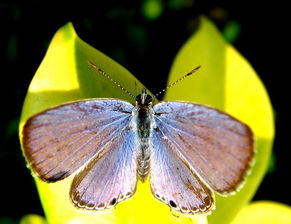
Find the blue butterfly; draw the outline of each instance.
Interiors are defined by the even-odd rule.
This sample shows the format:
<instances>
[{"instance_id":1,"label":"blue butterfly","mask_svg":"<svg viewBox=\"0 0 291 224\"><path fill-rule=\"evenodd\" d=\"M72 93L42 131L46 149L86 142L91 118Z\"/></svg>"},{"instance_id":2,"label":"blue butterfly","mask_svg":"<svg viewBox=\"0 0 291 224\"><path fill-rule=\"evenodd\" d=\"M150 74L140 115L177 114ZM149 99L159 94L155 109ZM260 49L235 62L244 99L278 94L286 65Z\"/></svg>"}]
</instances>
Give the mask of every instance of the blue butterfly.
<instances>
[{"instance_id":1,"label":"blue butterfly","mask_svg":"<svg viewBox=\"0 0 291 224\"><path fill-rule=\"evenodd\" d=\"M119 99L101 98L71 102L48 109L37 114L28 119L23 129L23 146L26 157L31 168L40 179L47 182L56 182L69 176L82 167L81 171L76 173L71 186L70 195L72 201L77 207L82 208L99 210L113 207L118 203L132 196L135 192L138 178L143 182L149 177L152 194L159 200L165 203L175 210L189 214L206 213L215 208L213 191L225 195L235 191L243 181L254 155L253 144L253 135L251 129L245 124L225 113L213 108L189 102L173 101L161 101L153 106L153 98L143 89L141 94L137 95L135 105ZM115 82L101 69L91 62L88 62L92 67ZM194 73L198 67L180 79ZM119 85L124 90L131 94Z\"/></svg>"}]
</instances>

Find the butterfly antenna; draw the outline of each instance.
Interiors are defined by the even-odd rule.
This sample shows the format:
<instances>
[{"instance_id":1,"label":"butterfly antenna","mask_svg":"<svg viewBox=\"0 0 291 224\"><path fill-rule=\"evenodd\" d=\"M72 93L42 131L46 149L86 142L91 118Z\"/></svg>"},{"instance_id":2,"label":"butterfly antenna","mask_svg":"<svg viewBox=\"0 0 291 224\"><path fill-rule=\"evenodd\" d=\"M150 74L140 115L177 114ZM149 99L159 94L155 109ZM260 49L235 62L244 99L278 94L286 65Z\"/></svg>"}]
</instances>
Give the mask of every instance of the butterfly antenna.
<instances>
[{"instance_id":1,"label":"butterfly antenna","mask_svg":"<svg viewBox=\"0 0 291 224\"><path fill-rule=\"evenodd\" d=\"M155 95L156 98L163 93L168 89L181 81L187 77L191 75L201 68L201 66L199 66L195 68L191 71L177 80L171 84L169 85L165 88L156 94Z\"/></svg>"},{"instance_id":2,"label":"butterfly antenna","mask_svg":"<svg viewBox=\"0 0 291 224\"><path fill-rule=\"evenodd\" d=\"M135 99L135 96L122 86L117 82L110 76L100 68L91 61L88 61L88 64L94 69L99 72L104 76L107 78L122 90L133 98Z\"/></svg>"}]
</instances>

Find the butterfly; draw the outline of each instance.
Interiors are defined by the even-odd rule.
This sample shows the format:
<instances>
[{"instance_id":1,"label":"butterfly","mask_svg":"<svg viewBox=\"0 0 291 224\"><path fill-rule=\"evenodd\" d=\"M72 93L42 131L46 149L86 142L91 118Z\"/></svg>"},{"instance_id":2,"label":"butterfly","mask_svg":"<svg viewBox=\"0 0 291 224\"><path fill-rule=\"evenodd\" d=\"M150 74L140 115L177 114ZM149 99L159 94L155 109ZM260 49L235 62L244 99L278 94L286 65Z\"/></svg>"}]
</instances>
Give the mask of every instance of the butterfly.
<instances>
[{"instance_id":1,"label":"butterfly","mask_svg":"<svg viewBox=\"0 0 291 224\"><path fill-rule=\"evenodd\" d=\"M135 105L120 99L100 98L77 101L63 104L43 111L29 118L25 123L22 134L22 142L25 156L34 173L42 180L46 182L55 182L66 178L76 172L70 188L70 197L74 205L79 208L101 210L114 207L118 203L132 196L135 192L138 179L143 182L149 177L152 194L159 200L168 205L173 209L188 214L207 213L214 209L214 191L225 196L236 191L243 181L248 170L254 154L253 145L253 135L251 129L245 124L230 115L210 107L190 102L174 101L161 101L153 105L153 98L144 88L141 93L137 96ZM91 62L88 63L102 74L110 78L104 71ZM197 68L188 73L185 77L195 72Z\"/></svg>"}]
</instances>

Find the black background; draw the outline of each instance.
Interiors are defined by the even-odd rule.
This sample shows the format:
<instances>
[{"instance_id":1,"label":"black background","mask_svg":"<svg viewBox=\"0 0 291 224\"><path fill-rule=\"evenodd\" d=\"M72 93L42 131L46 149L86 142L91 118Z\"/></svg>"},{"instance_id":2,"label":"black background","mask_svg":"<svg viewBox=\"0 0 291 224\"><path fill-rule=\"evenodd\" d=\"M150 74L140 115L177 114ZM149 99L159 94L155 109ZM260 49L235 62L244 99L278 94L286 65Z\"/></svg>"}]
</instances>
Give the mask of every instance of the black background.
<instances>
[{"instance_id":1,"label":"black background","mask_svg":"<svg viewBox=\"0 0 291 224\"><path fill-rule=\"evenodd\" d=\"M250 62L257 72L267 88L274 108L276 124L276 135L274 146L273 160L276 166L269 171L256 194L253 200L272 200L291 205L290 163L290 148L288 143L290 120L288 109L290 105L289 94L290 58L288 49L289 45L287 32L290 27L287 19L288 15L284 10L285 6L275 3L271 4L264 1L203 1L185 0L185 5L177 8L171 7L169 1L162 1L163 10L160 16L150 21L141 11L145 1L101 1L96 5L83 2L75 5L71 3L65 6L44 3L35 5L23 4L6 4L0 3L0 44L1 104L0 113L0 174L1 204L0 217L10 217L11 221L17 221L24 215L30 213L43 214L35 187L30 172L26 167L20 149L18 137L18 121L26 91L33 76L44 56L48 45L54 33L68 21L72 21L78 34L83 40L117 61L134 74L152 91L156 92L164 87L173 58L179 49L192 33L196 19L201 13L212 19L221 31L230 21L234 21L240 26L240 32L233 44L239 51Z\"/></svg>"}]
</instances>

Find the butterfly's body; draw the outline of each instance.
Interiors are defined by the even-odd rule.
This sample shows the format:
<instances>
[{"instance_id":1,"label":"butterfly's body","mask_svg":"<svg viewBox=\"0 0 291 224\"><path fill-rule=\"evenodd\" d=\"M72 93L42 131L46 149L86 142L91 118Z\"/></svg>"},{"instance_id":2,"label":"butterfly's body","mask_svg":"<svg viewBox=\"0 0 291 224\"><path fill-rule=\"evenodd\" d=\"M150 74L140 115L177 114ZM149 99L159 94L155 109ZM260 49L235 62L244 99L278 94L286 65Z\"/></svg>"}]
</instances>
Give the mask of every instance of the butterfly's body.
<instances>
[{"instance_id":1,"label":"butterfly's body","mask_svg":"<svg viewBox=\"0 0 291 224\"><path fill-rule=\"evenodd\" d=\"M71 185L70 196L76 207L97 210L111 208L117 203L130 197L135 193L138 178L143 181L149 176L151 189L154 196L174 209L184 213L193 214L210 212L214 207L214 191L224 195L235 191L242 182L250 166L253 156L253 136L249 127L226 113L209 107L193 103L175 101L159 102L152 106L152 97L143 90L141 94L136 97L136 106L119 99L101 98L72 102L45 110L31 117L24 126L22 141L25 154L30 166L40 179L49 182L53 182L61 180L77 172Z\"/></svg>"},{"instance_id":2,"label":"butterfly's body","mask_svg":"<svg viewBox=\"0 0 291 224\"><path fill-rule=\"evenodd\" d=\"M151 103L151 98L148 98L147 101L143 101L142 98L151 97L144 92L137 96L136 105L132 112L132 117L131 126L135 132L137 132L138 137L139 141L139 146L137 154L137 172L139 177L141 181L145 180L149 172L150 166L150 140L152 131L155 126L155 123L153 118L154 114Z\"/></svg>"}]
</instances>

